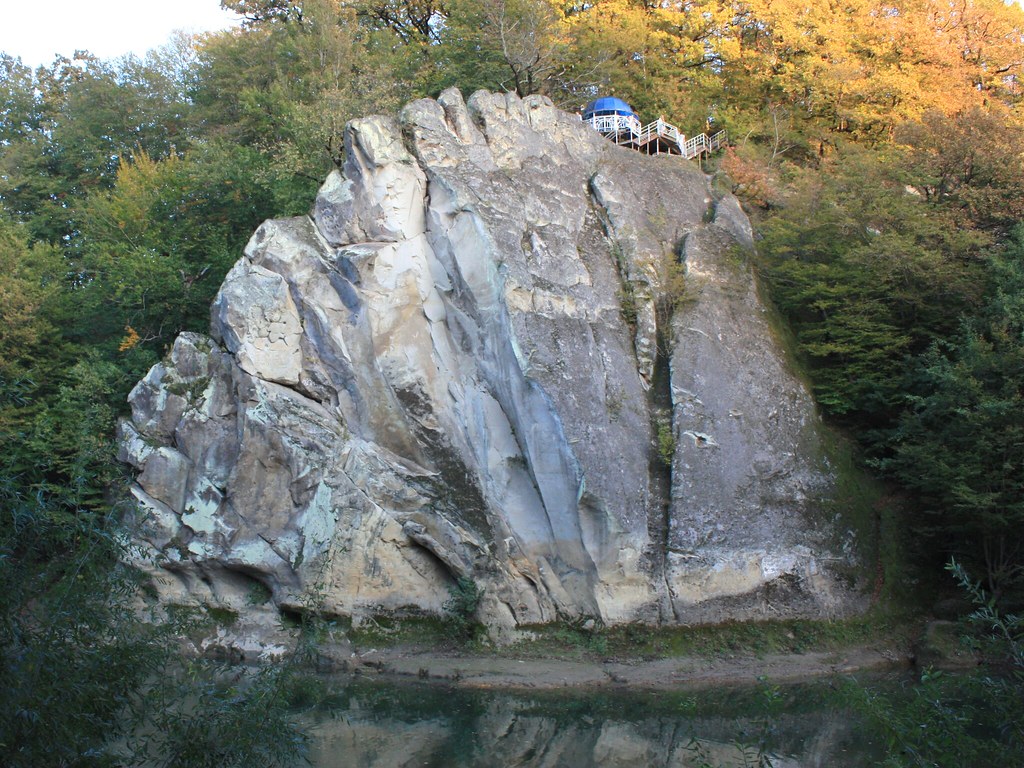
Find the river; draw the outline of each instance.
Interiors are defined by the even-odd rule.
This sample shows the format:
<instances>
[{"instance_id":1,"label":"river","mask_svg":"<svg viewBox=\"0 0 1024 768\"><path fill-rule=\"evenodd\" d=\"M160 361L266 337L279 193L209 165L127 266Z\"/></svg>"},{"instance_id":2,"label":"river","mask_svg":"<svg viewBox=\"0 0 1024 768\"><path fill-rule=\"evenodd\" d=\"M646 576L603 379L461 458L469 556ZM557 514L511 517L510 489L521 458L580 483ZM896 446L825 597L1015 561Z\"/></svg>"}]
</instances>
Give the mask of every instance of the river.
<instances>
[{"instance_id":1,"label":"river","mask_svg":"<svg viewBox=\"0 0 1024 768\"><path fill-rule=\"evenodd\" d=\"M332 694L328 703L305 721L311 738L312 763L319 768L480 768L520 766L524 768L646 768L650 766L773 766L777 768L842 768L873 765L881 758L881 749L844 702L842 681L828 680L782 686L759 684L688 690L633 691L621 689L521 692L464 689L445 685L382 681L338 676L330 679Z\"/></svg>"}]
</instances>

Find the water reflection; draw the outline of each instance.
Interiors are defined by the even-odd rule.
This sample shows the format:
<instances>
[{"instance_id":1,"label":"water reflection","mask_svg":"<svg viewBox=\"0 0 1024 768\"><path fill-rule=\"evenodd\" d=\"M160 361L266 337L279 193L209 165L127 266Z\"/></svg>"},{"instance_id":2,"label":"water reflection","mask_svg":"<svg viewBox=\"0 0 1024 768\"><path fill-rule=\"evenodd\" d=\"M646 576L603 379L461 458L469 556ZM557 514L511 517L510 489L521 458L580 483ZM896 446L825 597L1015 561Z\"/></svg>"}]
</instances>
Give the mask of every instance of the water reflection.
<instances>
[{"instance_id":1,"label":"water reflection","mask_svg":"<svg viewBox=\"0 0 1024 768\"><path fill-rule=\"evenodd\" d=\"M449 768L527 767L532 768L645 768L649 766L758 766L759 756L767 756L775 768L855 767L873 765L879 757L876 746L861 732L855 719L837 703L836 692L828 683L794 686L769 691L755 686L707 692L591 692L519 694L490 691L468 691L431 685L381 684L358 680L338 681L338 694L312 725L313 764L319 768L409 768L427 766Z\"/></svg>"}]
</instances>

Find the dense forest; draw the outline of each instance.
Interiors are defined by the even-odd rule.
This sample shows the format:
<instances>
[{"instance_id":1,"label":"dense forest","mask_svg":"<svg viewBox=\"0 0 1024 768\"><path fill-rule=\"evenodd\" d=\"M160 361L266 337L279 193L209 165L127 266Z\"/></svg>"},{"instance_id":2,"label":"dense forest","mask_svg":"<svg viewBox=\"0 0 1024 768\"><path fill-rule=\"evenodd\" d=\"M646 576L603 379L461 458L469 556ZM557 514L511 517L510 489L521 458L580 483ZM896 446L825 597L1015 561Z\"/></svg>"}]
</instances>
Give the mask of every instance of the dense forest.
<instances>
[{"instance_id":1,"label":"dense forest","mask_svg":"<svg viewBox=\"0 0 1024 768\"><path fill-rule=\"evenodd\" d=\"M1000 613L1018 607L1024 578L1024 19L1022 7L997 0L697 0L677 3L642 0L223 0L243 21L236 30L174 39L146 56L104 61L81 51L35 70L0 54L0 613L3 762L10 765L110 765L101 748L129 708L140 709L173 627L140 623L129 605L134 587L120 532L125 470L117 463L114 431L130 389L182 330L207 331L209 302L251 233L264 218L306 213L324 175L343 160L342 130L347 120L372 113L392 113L407 101L452 87L542 93L571 111L598 95L620 95L648 121L661 116L691 132L726 128L731 146L706 169L743 200L759 234L756 269L826 416L857 443L864 464L890 487L886 511L906 561L938 585L952 556L1006 638L1019 641L1020 624ZM196 735L183 714L163 731L183 743ZM239 752L214 765L256 759ZM906 572L886 562L889 582Z\"/></svg>"}]
</instances>

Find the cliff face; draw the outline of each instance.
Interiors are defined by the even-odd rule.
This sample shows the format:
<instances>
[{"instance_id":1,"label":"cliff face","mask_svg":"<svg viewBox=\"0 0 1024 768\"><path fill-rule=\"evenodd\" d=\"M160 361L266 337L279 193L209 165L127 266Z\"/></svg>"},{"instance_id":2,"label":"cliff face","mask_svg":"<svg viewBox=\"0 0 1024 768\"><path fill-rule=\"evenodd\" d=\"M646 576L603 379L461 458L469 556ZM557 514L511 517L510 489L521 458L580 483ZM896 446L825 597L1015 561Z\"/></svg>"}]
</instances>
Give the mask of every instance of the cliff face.
<instances>
[{"instance_id":1,"label":"cliff face","mask_svg":"<svg viewBox=\"0 0 1024 768\"><path fill-rule=\"evenodd\" d=\"M855 563L855 542L833 515L835 484L810 396L787 368L743 259L752 242L749 224L732 197L716 199L699 167L676 157L648 157L614 146L543 99L478 93L467 103L453 91L408 105L397 122L375 116L349 124L344 172L329 176L308 217L263 223L226 279L212 308L212 338L185 333L131 394L132 418L122 424L122 456L141 471L133 491L143 512L142 539L158 554L157 587L167 601L206 600L245 610L255 591L283 610L315 600L321 610L358 617L389 609L440 612L455 579L468 576L484 589L479 617L498 628L572 617L674 623L760 615L821 615L845 612L857 602L833 570Z\"/></svg>"}]
</instances>

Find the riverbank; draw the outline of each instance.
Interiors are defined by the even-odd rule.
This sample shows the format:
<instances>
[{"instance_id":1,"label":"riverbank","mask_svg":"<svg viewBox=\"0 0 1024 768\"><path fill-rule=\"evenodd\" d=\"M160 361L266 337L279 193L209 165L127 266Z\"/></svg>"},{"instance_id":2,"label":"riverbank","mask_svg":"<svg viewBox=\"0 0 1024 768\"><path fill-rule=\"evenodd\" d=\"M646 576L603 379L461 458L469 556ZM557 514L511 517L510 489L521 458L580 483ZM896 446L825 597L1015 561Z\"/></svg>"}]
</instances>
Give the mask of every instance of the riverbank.
<instances>
[{"instance_id":1,"label":"riverbank","mask_svg":"<svg viewBox=\"0 0 1024 768\"><path fill-rule=\"evenodd\" d=\"M528 628L517 643L491 645L481 633L458 640L449 624L428 620L377 621L345 628L319 647L324 668L357 674L441 682L469 688L548 689L587 687L621 687L647 689L748 684L763 678L773 682L790 682L912 665L924 624L908 617L875 614L832 621L797 620L660 628L633 626L605 628L570 625L551 625Z\"/></svg>"},{"instance_id":2,"label":"riverbank","mask_svg":"<svg viewBox=\"0 0 1024 768\"><path fill-rule=\"evenodd\" d=\"M313 626L316 666L320 671L446 683L468 688L547 689L614 686L644 689L750 684L761 679L783 683L911 666L924 649L930 649L924 664L962 668L969 659L957 659L953 634L944 655L933 652L936 644L922 645L932 626L924 617L877 612L838 620L782 620L679 627L622 626L612 627L564 623L523 628L512 640L496 644L481 627L455 624L445 618L417 616L379 616L353 625L349 620L316 620ZM288 654L298 628L279 624L271 635L263 624L263 643L250 644L257 633L242 618L196 643L198 654L233 662L265 662Z\"/></svg>"},{"instance_id":3,"label":"riverbank","mask_svg":"<svg viewBox=\"0 0 1024 768\"><path fill-rule=\"evenodd\" d=\"M412 652L398 648L351 651L347 658L339 658L336 651L326 649L325 658L341 671L362 675L441 682L474 689L542 689L620 687L642 689L699 688L752 683L762 680L774 683L794 682L832 676L910 666L913 658L904 649L852 647L841 652L817 651L798 654L779 653L763 655L735 654L718 658L690 657L624 661L577 660L526 658L460 653Z\"/></svg>"}]
</instances>

